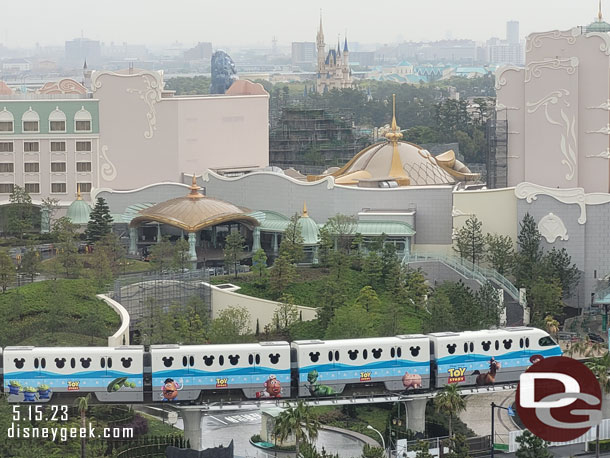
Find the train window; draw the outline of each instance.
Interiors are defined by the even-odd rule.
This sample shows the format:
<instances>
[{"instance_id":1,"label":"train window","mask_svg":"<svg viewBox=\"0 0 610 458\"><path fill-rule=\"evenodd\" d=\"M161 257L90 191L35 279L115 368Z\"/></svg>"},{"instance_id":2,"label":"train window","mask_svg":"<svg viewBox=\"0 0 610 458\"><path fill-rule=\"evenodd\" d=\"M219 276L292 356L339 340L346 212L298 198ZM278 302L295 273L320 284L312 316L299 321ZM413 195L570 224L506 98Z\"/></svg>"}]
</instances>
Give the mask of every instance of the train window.
<instances>
[{"instance_id":1,"label":"train window","mask_svg":"<svg viewBox=\"0 0 610 458\"><path fill-rule=\"evenodd\" d=\"M394 358L395 356L395 349L393 346L390 351L391 357Z\"/></svg>"},{"instance_id":2,"label":"train window","mask_svg":"<svg viewBox=\"0 0 610 458\"><path fill-rule=\"evenodd\" d=\"M368 353L366 349L364 349L363 352L363 359L365 359L366 360L368 356Z\"/></svg>"},{"instance_id":3,"label":"train window","mask_svg":"<svg viewBox=\"0 0 610 458\"><path fill-rule=\"evenodd\" d=\"M184 367L188 366L187 365L187 356L183 356L182 361Z\"/></svg>"},{"instance_id":4,"label":"train window","mask_svg":"<svg viewBox=\"0 0 610 458\"><path fill-rule=\"evenodd\" d=\"M527 346L529 349L529 338L526 338L525 341L526 348Z\"/></svg>"},{"instance_id":5,"label":"train window","mask_svg":"<svg viewBox=\"0 0 610 458\"><path fill-rule=\"evenodd\" d=\"M44 369L46 366L46 362L45 358L42 358L41 361L41 367Z\"/></svg>"},{"instance_id":6,"label":"train window","mask_svg":"<svg viewBox=\"0 0 610 458\"><path fill-rule=\"evenodd\" d=\"M112 368L112 358L110 357L108 357L107 364L108 368Z\"/></svg>"},{"instance_id":7,"label":"train window","mask_svg":"<svg viewBox=\"0 0 610 458\"><path fill-rule=\"evenodd\" d=\"M254 361L253 355L251 353L248 357L248 361L250 365L252 365Z\"/></svg>"},{"instance_id":8,"label":"train window","mask_svg":"<svg viewBox=\"0 0 610 458\"><path fill-rule=\"evenodd\" d=\"M497 339L495 342L495 349L498 350L499 350L499 342Z\"/></svg>"},{"instance_id":9,"label":"train window","mask_svg":"<svg viewBox=\"0 0 610 458\"><path fill-rule=\"evenodd\" d=\"M224 363L224 356L222 355L220 355L218 359L219 364L221 367Z\"/></svg>"},{"instance_id":10,"label":"train window","mask_svg":"<svg viewBox=\"0 0 610 458\"><path fill-rule=\"evenodd\" d=\"M464 353L467 353L468 351L468 343L464 343L463 345L464 351Z\"/></svg>"},{"instance_id":11,"label":"train window","mask_svg":"<svg viewBox=\"0 0 610 458\"><path fill-rule=\"evenodd\" d=\"M334 352L330 351L328 353L328 360L331 361L333 360L333 353Z\"/></svg>"},{"instance_id":12,"label":"train window","mask_svg":"<svg viewBox=\"0 0 610 458\"><path fill-rule=\"evenodd\" d=\"M255 355L255 360L256 364L260 364L260 355L258 354Z\"/></svg>"},{"instance_id":13,"label":"train window","mask_svg":"<svg viewBox=\"0 0 610 458\"><path fill-rule=\"evenodd\" d=\"M474 343L471 342L469 346L470 352L474 352Z\"/></svg>"},{"instance_id":14,"label":"train window","mask_svg":"<svg viewBox=\"0 0 610 458\"><path fill-rule=\"evenodd\" d=\"M34 360L34 367L37 369L39 366L39 360L40 359L36 358Z\"/></svg>"},{"instance_id":15,"label":"train window","mask_svg":"<svg viewBox=\"0 0 610 458\"><path fill-rule=\"evenodd\" d=\"M100 362L101 368L105 368L105 359L103 356L101 359L100 357Z\"/></svg>"},{"instance_id":16,"label":"train window","mask_svg":"<svg viewBox=\"0 0 610 458\"><path fill-rule=\"evenodd\" d=\"M519 342L520 348L523 348L524 346L524 339L522 338L521 337Z\"/></svg>"},{"instance_id":17,"label":"train window","mask_svg":"<svg viewBox=\"0 0 610 458\"><path fill-rule=\"evenodd\" d=\"M76 365L75 358L71 358L70 363L71 368L73 368L74 369Z\"/></svg>"},{"instance_id":18,"label":"train window","mask_svg":"<svg viewBox=\"0 0 610 458\"><path fill-rule=\"evenodd\" d=\"M189 358L189 364L190 366L194 366L194 358L195 357L191 356Z\"/></svg>"},{"instance_id":19,"label":"train window","mask_svg":"<svg viewBox=\"0 0 610 458\"><path fill-rule=\"evenodd\" d=\"M335 351L335 360L338 361L339 361L339 351Z\"/></svg>"},{"instance_id":20,"label":"train window","mask_svg":"<svg viewBox=\"0 0 610 458\"><path fill-rule=\"evenodd\" d=\"M552 346L556 345L552 338L547 336L540 338L538 344L543 347L546 346Z\"/></svg>"},{"instance_id":21,"label":"train window","mask_svg":"<svg viewBox=\"0 0 610 458\"><path fill-rule=\"evenodd\" d=\"M396 351L397 353L397 357L401 357L402 352L401 347L398 347Z\"/></svg>"}]
</instances>

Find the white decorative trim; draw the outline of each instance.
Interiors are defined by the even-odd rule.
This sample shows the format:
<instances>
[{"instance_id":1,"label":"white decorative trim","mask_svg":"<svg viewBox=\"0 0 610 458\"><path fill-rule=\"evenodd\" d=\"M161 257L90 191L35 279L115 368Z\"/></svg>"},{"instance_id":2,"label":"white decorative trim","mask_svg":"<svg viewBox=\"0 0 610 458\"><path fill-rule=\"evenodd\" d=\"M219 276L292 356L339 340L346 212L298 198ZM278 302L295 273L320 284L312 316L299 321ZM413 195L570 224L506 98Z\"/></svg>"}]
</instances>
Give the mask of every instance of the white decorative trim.
<instances>
[{"instance_id":1,"label":"white decorative trim","mask_svg":"<svg viewBox=\"0 0 610 458\"><path fill-rule=\"evenodd\" d=\"M472 213L466 213L458 209L454 206L452 208L452 217L458 217L465 216L469 217L475 215Z\"/></svg>"},{"instance_id":2,"label":"white decorative trim","mask_svg":"<svg viewBox=\"0 0 610 458\"><path fill-rule=\"evenodd\" d=\"M132 194L143 190L161 185L168 185L180 187L187 189L189 188L189 185L183 183L169 182L159 182L147 185L137 188L129 190L117 190L110 188L106 187L100 188L93 188L90 194L91 199L94 203L98 195L103 192L107 192L113 194ZM68 206L69 205L72 201L68 202Z\"/></svg>"},{"instance_id":3,"label":"white decorative trim","mask_svg":"<svg viewBox=\"0 0 610 458\"><path fill-rule=\"evenodd\" d=\"M610 147L609 147L605 150L595 155L587 155L586 158L595 158L610 159Z\"/></svg>"},{"instance_id":4,"label":"white decorative trim","mask_svg":"<svg viewBox=\"0 0 610 458\"><path fill-rule=\"evenodd\" d=\"M567 230L563 222L559 216L549 213L540 220L538 224L538 229L541 235L546 239L548 243L554 243L557 238L565 241L569 238Z\"/></svg>"},{"instance_id":5,"label":"white decorative trim","mask_svg":"<svg viewBox=\"0 0 610 458\"><path fill-rule=\"evenodd\" d=\"M108 151L108 146L104 144L101 148L100 156L106 161L102 164L101 169L102 178L106 181L113 181L117 175L117 171L115 166L110 160L107 155Z\"/></svg>"},{"instance_id":6,"label":"white decorative trim","mask_svg":"<svg viewBox=\"0 0 610 458\"><path fill-rule=\"evenodd\" d=\"M592 106L586 108L588 109L600 109L608 111L610 111L610 99L609 99L605 102L604 102L597 106Z\"/></svg>"},{"instance_id":7,"label":"white decorative trim","mask_svg":"<svg viewBox=\"0 0 610 458\"><path fill-rule=\"evenodd\" d=\"M564 103L566 107L570 107L570 103L564 98L570 95L569 91L565 89L553 91L538 101L526 103L528 115L536 112L540 107L544 107L545 116L549 124L560 126L562 128L562 132L559 146L564 158L561 163L569 168L565 176L569 182L574 178L577 164L577 156L576 152L577 144L575 128L576 122L576 118L573 114L571 121L561 107L560 112L561 122L555 120L549 115L548 110L549 104L557 104L560 100Z\"/></svg>"},{"instance_id":8,"label":"white decorative trim","mask_svg":"<svg viewBox=\"0 0 610 458\"><path fill-rule=\"evenodd\" d=\"M579 64L579 61L577 57L568 57L570 58L555 59L551 59L539 61L531 61L525 68L525 83L529 82L532 78L539 78L541 75L541 70L545 68L556 70L565 70L569 76L570 75L574 74Z\"/></svg>"},{"instance_id":9,"label":"white decorative trim","mask_svg":"<svg viewBox=\"0 0 610 458\"><path fill-rule=\"evenodd\" d=\"M138 94L140 99L144 100L144 101L148 107L148 111L146 114L148 125L148 130L144 132L144 137L148 139L152 138L156 129L156 113L155 106L161 99L162 82L159 74L144 73L140 74L146 85L146 90L143 91L131 88L127 88L126 91L130 93Z\"/></svg>"},{"instance_id":10,"label":"white decorative trim","mask_svg":"<svg viewBox=\"0 0 610 458\"><path fill-rule=\"evenodd\" d=\"M551 188L527 182L524 182L517 185L515 189L515 196L519 199L525 199L529 204L536 200L538 195L545 195L553 198L560 202L567 204L577 204L580 208L580 217L577 219L579 224L586 224L586 202L585 193L583 188Z\"/></svg>"},{"instance_id":11,"label":"white decorative trim","mask_svg":"<svg viewBox=\"0 0 610 458\"><path fill-rule=\"evenodd\" d=\"M549 39L558 40L565 40L571 45L575 44L577 36L581 35L581 31L579 27L575 27L571 29L566 31L562 31L556 30L547 32L539 33L532 34L527 37L526 44L526 52L531 52L535 46L535 48L540 48L542 44L541 40L545 38Z\"/></svg>"},{"instance_id":12,"label":"white decorative trim","mask_svg":"<svg viewBox=\"0 0 610 458\"><path fill-rule=\"evenodd\" d=\"M591 134L599 133L600 134L610 135L610 122L607 126L594 131L586 131L586 133Z\"/></svg>"},{"instance_id":13,"label":"white decorative trim","mask_svg":"<svg viewBox=\"0 0 610 458\"><path fill-rule=\"evenodd\" d=\"M523 68L522 67L512 66L505 66L507 67L502 67L497 70L496 73L496 79L495 88L496 90L500 90L501 88L507 84L507 82L503 75L504 75L505 72L510 71L515 71L519 72L523 70Z\"/></svg>"},{"instance_id":14,"label":"white decorative trim","mask_svg":"<svg viewBox=\"0 0 610 458\"><path fill-rule=\"evenodd\" d=\"M599 37L603 42L599 45L599 50L608 56L610 56L610 36L606 33L595 32L585 33L585 38Z\"/></svg>"},{"instance_id":15,"label":"white decorative trim","mask_svg":"<svg viewBox=\"0 0 610 458\"><path fill-rule=\"evenodd\" d=\"M518 131L507 131L507 134L520 134L520 132Z\"/></svg>"},{"instance_id":16,"label":"white decorative trim","mask_svg":"<svg viewBox=\"0 0 610 458\"><path fill-rule=\"evenodd\" d=\"M513 159L517 159L521 157L520 156L508 155L507 158Z\"/></svg>"},{"instance_id":17,"label":"white decorative trim","mask_svg":"<svg viewBox=\"0 0 610 458\"><path fill-rule=\"evenodd\" d=\"M520 107L517 107L507 106L501 103L496 103L495 108L496 111L507 110L520 110Z\"/></svg>"}]
</instances>

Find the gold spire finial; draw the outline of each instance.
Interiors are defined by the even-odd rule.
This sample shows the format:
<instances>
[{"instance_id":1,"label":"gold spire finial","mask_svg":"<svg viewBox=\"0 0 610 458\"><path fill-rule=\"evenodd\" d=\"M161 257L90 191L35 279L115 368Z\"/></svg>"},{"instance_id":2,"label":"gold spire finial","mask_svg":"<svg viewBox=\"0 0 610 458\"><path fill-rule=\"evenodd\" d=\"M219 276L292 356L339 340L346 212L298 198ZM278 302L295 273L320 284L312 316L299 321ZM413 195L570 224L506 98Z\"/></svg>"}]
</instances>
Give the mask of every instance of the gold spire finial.
<instances>
[{"instance_id":1,"label":"gold spire finial","mask_svg":"<svg viewBox=\"0 0 610 458\"><path fill-rule=\"evenodd\" d=\"M77 186L77 200L82 200L80 188L80 183L78 183Z\"/></svg>"},{"instance_id":2,"label":"gold spire finial","mask_svg":"<svg viewBox=\"0 0 610 458\"><path fill-rule=\"evenodd\" d=\"M601 0L599 0L598 15L598 21L601 22L602 22L602 4Z\"/></svg>"},{"instance_id":3,"label":"gold spire finial","mask_svg":"<svg viewBox=\"0 0 610 458\"><path fill-rule=\"evenodd\" d=\"M391 131L385 134L385 138L394 143L398 142L403 136L400 129L397 125L396 118L396 99L395 94L391 94L393 95L392 108L392 114Z\"/></svg>"},{"instance_id":4,"label":"gold spire finial","mask_svg":"<svg viewBox=\"0 0 610 458\"><path fill-rule=\"evenodd\" d=\"M393 132L396 132L396 128L397 128L395 112L396 99L396 95L395 94L391 94L393 95L393 108L392 106L393 112L392 123L391 127Z\"/></svg>"},{"instance_id":5,"label":"gold spire finial","mask_svg":"<svg viewBox=\"0 0 610 458\"><path fill-rule=\"evenodd\" d=\"M191 186L190 187L189 186L190 192L187 197L188 197L192 199L197 199L205 197L199 191L201 188L197 185L197 181L195 173L193 173Z\"/></svg>"},{"instance_id":6,"label":"gold spire finial","mask_svg":"<svg viewBox=\"0 0 610 458\"><path fill-rule=\"evenodd\" d=\"M307 205L306 207L306 202L304 202L302 214L302 217L306 217L305 218L309 217L308 214Z\"/></svg>"}]
</instances>

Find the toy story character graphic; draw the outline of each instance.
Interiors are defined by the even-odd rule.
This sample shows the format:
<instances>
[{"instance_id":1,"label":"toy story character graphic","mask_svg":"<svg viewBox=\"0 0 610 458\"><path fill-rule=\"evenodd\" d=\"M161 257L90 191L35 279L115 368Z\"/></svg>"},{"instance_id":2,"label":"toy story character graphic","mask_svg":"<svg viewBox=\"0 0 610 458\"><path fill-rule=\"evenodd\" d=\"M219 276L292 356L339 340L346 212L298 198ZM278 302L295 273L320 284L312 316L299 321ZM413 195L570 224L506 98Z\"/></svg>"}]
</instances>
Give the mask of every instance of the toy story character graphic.
<instances>
[{"instance_id":1,"label":"toy story character graphic","mask_svg":"<svg viewBox=\"0 0 610 458\"><path fill-rule=\"evenodd\" d=\"M477 370L474 371L472 375L477 375L476 382L477 386L494 385L497 372L501 369L501 364L498 360L497 362L493 356L489 362L489 371L482 374Z\"/></svg>"},{"instance_id":2,"label":"toy story character graphic","mask_svg":"<svg viewBox=\"0 0 610 458\"><path fill-rule=\"evenodd\" d=\"M264 391L256 392L256 398L281 398L281 383L277 379L275 375L270 375L268 379L264 382L263 387L264 385Z\"/></svg>"},{"instance_id":3,"label":"toy story character graphic","mask_svg":"<svg viewBox=\"0 0 610 458\"><path fill-rule=\"evenodd\" d=\"M322 385L318 380L318 372L314 369L308 373L307 378L308 383L307 388L312 396L319 397L332 395L337 393L332 387L326 385Z\"/></svg>"},{"instance_id":4,"label":"toy story character graphic","mask_svg":"<svg viewBox=\"0 0 610 458\"><path fill-rule=\"evenodd\" d=\"M540 361L544 359L544 357L543 356L539 354L534 354L536 355L532 355L529 359L532 365L535 364Z\"/></svg>"},{"instance_id":5,"label":"toy story character graphic","mask_svg":"<svg viewBox=\"0 0 610 458\"><path fill-rule=\"evenodd\" d=\"M406 371L402 378L402 382L405 389L405 391L409 389L418 389L422 387L422 379L421 375L417 374L411 374Z\"/></svg>"},{"instance_id":6,"label":"toy story character graphic","mask_svg":"<svg viewBox=\"0 0 610 458\"><path fill-rule=\"evenodd\" d=\"M164 382L162 388L162 392L161 396L163 401L175 401L178 395L178 391L180 391L183 387L181 384L175 381L171 378L167 378Z\"/></svg>"}]
</instances>

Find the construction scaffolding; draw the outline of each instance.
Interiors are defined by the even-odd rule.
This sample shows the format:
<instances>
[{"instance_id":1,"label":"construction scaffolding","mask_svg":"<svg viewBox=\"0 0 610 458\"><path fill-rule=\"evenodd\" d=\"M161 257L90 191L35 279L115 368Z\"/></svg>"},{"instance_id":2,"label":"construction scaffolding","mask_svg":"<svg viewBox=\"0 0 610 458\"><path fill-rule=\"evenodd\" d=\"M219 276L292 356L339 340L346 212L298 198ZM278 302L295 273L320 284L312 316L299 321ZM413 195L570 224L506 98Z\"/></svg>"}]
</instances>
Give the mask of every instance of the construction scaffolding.
<instances>
[{"instance_id":1,"label":"construction scaffolding","mask_svg":"<svg viewBox=\"0 0 610 458\"><path fill-rule=\"evenodd\" d=\"M507 162L508 152L508 122L506 118L506 111L503 112L503 119L498 119L498 112L495 110L493 115L487 122L487 126L488 154L486 159L487 177L487 184L488 188L493 189L506 187L508 182L508 166Z\"/></svg>"}]
</instances>

